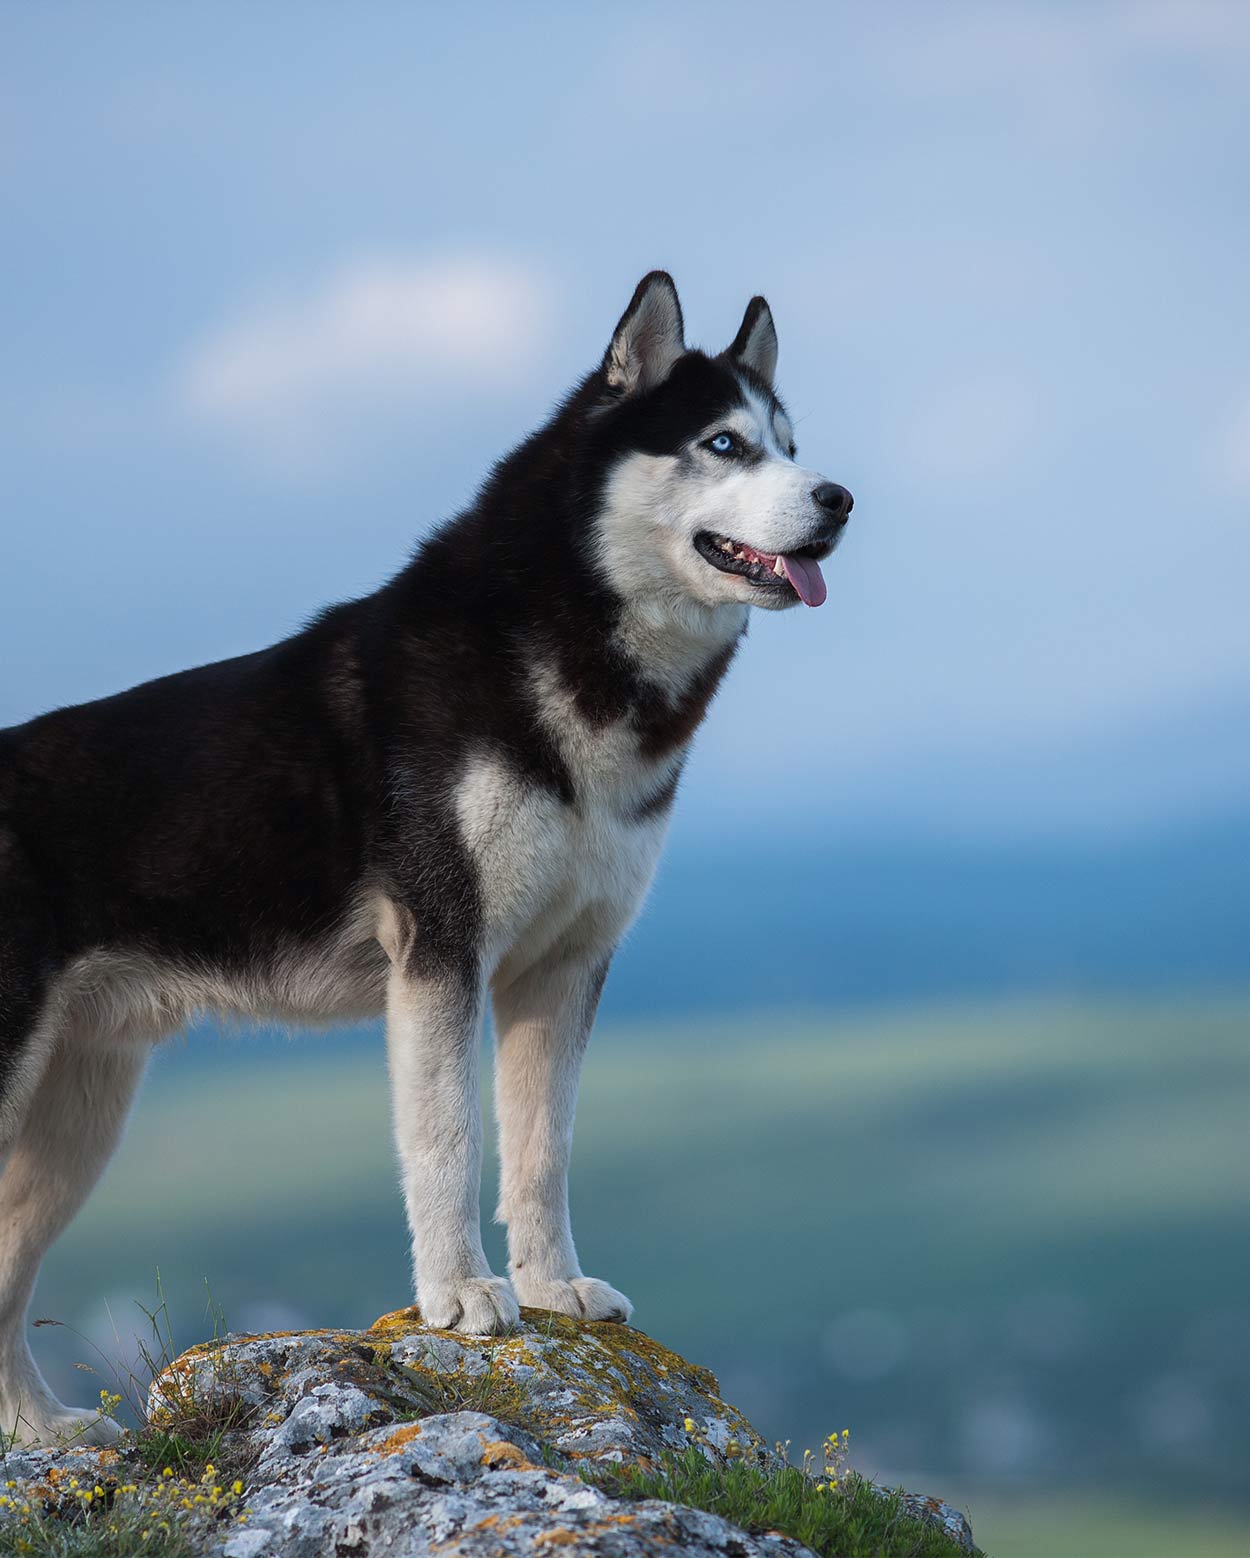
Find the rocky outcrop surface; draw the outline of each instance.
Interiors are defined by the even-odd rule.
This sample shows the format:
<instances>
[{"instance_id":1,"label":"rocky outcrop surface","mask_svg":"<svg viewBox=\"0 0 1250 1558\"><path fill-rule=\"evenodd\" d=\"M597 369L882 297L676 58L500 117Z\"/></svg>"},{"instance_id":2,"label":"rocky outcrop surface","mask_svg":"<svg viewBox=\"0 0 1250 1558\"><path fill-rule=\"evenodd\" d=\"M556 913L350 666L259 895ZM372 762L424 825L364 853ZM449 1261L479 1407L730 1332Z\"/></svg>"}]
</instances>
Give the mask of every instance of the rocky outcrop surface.
<instances>
[{"instance_id":1,"label":"rocky outcrop surface","mask_svg":"<svg viewBox=\"0 0 1250 1558\"><path fill-rule=\"evenodd\" d=\"M671 1503L620 1501L585 1480L578 1468L597 1461L649 1463L696 1443L710 1461L745 1458L767 1467L775 1455L740 1413L719 1399L715 1378L629 1327L526 1311L521 1326L507 1337L475 1339L426 1328L412 1308L384 1317L367 1331L330 1331L233 1338L194 1349L171 1365L153 1385L148 1414L155 1423L185 1416L190 1402L199 1423L231 1422L234 1451L248 1461L245 1505L191 1510L189 1536L207 1558L405 1558L431 1554L551 1557L562 1551L634 1558L658 1552L740 1558L805 1554L807 1548L776 1533L748 1534L713 1514ZM80 1481L121 1483L132 1474L124 1447L100 1451L10 1452L5 1473L19 1500L72 1474ZM908 1511L938 1524L972 1552L971 1534L961 1514L936 1500L914 1499Z\"/></svg>"}]
</instances>

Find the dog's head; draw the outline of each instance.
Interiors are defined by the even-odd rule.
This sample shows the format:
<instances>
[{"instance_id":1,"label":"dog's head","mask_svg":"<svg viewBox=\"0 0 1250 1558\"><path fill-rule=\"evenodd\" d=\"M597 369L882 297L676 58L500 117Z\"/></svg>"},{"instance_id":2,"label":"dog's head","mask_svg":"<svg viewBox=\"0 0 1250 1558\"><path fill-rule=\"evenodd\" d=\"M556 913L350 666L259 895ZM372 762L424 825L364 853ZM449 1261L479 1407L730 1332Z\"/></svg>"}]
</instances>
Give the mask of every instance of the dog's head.
<instances>
[{"instance_id":1,"label":"dog's head","mask_svg":"<svg viewBox=\"0 0 1250 1558\"><path fill-rule=\"evenodd\" d=\"M799 603L820 606L826 593L820 565L837 544L853 505L849 491L797 462L793 428L773 386L778 340L767 302L753 297L731 346L715 357L685 347L681 306L671 277L655 271L641 281L610 342L597 376L602 396L594 414L598 451L607 473L597 511L595 544L601 566L615 589L626 598L667 600L679 609L693 601L705 607L757 605L776 610Z\"/></svg>"}]
</instances>

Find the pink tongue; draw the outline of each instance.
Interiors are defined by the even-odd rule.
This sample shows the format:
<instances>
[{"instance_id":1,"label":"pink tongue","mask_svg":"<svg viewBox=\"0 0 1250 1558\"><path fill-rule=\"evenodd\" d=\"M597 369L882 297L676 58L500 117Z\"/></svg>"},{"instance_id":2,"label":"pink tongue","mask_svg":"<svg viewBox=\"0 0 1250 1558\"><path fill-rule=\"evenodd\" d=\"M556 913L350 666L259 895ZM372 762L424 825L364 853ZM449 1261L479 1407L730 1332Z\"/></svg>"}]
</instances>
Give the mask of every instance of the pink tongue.
<instances>
[{"instance_id":1,"label":"pink tongue","mask_svg":"<svg viewBox=\"0 0 1250 1558\"><path fill-rule=\"evenodd\" d=\"M781 560L787 579L803 602L810 607L818 607L826 600L827 591L819 565L815 560L798 556L781 555Z\"/></svg>"}]
</instances>

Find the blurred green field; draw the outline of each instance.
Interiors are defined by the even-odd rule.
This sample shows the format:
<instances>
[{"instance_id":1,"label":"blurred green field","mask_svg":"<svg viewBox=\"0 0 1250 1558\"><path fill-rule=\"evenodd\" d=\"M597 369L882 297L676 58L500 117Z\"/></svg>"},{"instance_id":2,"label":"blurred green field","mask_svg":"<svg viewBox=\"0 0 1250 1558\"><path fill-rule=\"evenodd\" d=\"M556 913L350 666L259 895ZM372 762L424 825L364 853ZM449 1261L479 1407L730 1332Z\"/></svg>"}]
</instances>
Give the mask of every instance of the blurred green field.
<instances>
[{"instance_id":1,"label":"blurred green field","mask_svg":"<svg viewBox=\"0 0 1250 1558\"><path fill-rule=\"evenodd\" d=\"M1247 1558L1250 1517L1212 1508L1170 1502L1170 1490L1160 1490L1160 1503L1147 1507L1113 1499L1055 1491L1046 1500L1036 1496L970 1496L967 1503L976 1539L992 1558Z\"/></svg>"},{"instance_id":2,"label":"blurred green field","mask_svg":"<svg viewBox=\"0 0 1250 1558\"><path fill-rule=\"evenodd\" d=\"M573 1204L584 1266L630 1292L639 1324L719 1372L725 1392L772 1435L802 1445L849 1424L858 1465L970 1505L978 1540L997 1558L1250 1554L1250 1043L1250 1000L1215 999L1168 1004L1012 1004L937 1012L705 1022L602 1033L591 1048L579 1121ZM233 1328L363 1322L408 1300L405 1237L391 1154L382 1045L321 1035L279 1053L273 1041L176 1048L158 1060L124 1148L99 1193L48 1262L35 1307L107 1347L111 1320L125 1332L160 1268L185 1342L201 1334L205 1275ZM65 1331L40 1330L38 1342L60 1388L83 1395L69 1369L87 1344Z\"/></svg>"}]
</instances>

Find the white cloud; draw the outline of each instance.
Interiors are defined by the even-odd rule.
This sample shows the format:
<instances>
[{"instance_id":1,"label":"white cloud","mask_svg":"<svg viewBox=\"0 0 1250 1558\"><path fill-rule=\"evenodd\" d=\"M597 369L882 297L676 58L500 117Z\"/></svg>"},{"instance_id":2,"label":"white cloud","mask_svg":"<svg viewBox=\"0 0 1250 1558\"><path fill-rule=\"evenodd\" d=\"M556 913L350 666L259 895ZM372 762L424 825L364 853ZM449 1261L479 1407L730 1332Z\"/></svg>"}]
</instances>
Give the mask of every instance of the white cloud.
<instances>
[{"instance_id":1,"label":"white cloud","mask_svg":"<svg viewBox=\"0 0 1250 1558\"><path fill-rule=\"evenodd\" d=\"M180 373L180 403L194 421L231 432L284 467L317 466L358 442L363 425L405 414L450 387L471 383L478 394L505 391L522 379L532 363L546 314L545 287L521 266L480 258L418 258L395 255L354 257L302 295L247 309L221 323L191 351Z\"/></svg>"}]
</instances>

